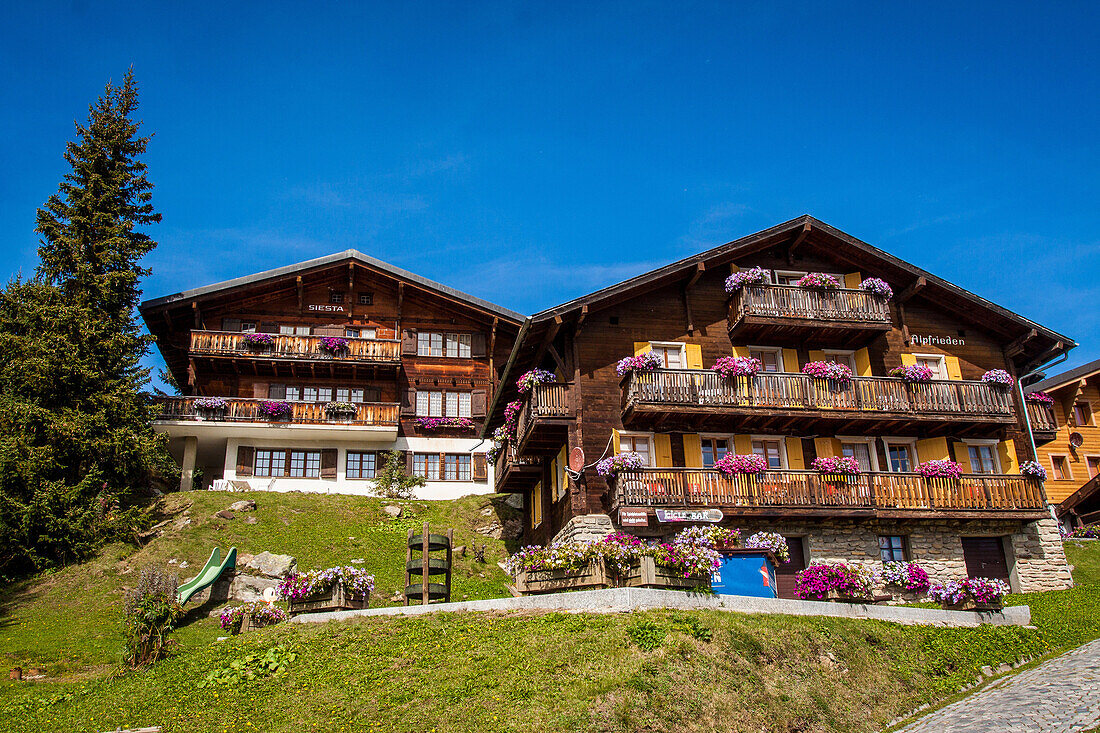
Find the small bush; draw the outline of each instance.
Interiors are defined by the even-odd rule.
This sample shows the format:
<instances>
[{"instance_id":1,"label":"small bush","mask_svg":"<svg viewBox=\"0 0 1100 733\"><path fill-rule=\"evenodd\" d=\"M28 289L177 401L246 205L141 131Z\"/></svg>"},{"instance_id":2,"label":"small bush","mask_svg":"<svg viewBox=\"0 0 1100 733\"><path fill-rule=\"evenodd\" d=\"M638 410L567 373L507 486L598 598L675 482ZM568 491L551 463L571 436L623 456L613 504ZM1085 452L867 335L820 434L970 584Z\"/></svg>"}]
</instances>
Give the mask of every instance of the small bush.
<instances>
[{"instance_id":1,"label":"small bush","mask_svg":"<svg viewBox=\"0 0 1100 733\"><path fill-rule=\"evenodd\" d=\"M231 662L227 665L210 671L204 678L197 683L197 687L234 686L244 681L249 681L284 674L288 665L297 659L297 653L289 650L282 644L269 648L264 654L252 653Z\"/></svg>"},{"instance_id":2,"label":"small bush","mask_svg":"<svg viewBox=\"0 0 1100 733\"><path fill-rule=\"evenodd\" d=\"M701 622L697 617L689 615L676 616L672 620L672 630L680 632L690 636L699 641L708 642L712 641L713 637L713 630Z\"/></svg>"},{"instance_id":3,"label":"small bush","mask_svg":"<svg viewBox=\"0 0 1100 733\"><path fill-rule=\"evenodd\" d=\"M660 647L667 634L667 630L652 620L644 619L631 624L626 630L629 637L639 648L645 651L651 651Z\"/></svg>"},{"instance_id":4,"label":"small bush","mask_svg":"<svg viewBox=\"0 0 1100 733\"><path fill-rule=\"evenodd\" d=\"M184 613L177 600L178 577L169 575L155 566L149 566L142 570L137 588L127 592L124 607L125 627L126 663L135 668L155 661L167 655L173 643L168 637Z\"/></svg>"}]
</instances>

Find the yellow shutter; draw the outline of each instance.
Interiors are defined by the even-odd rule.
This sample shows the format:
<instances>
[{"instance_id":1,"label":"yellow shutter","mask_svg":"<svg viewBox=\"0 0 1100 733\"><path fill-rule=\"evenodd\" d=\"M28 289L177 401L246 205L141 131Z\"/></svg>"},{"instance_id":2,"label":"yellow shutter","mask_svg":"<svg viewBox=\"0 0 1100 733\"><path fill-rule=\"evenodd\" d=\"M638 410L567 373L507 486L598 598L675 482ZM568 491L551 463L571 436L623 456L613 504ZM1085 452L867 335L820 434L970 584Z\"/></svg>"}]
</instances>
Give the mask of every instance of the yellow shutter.
<instances>
[{"instance_id":1,"label":"yellow shutter","mask_svg":"<svg viewBox=\"0 0 1100 733\"><path fill-rule=\"evenodd\" d=\"M970 463L969 452L967 444L962 442L955 442L953 445L956 462L960 464L961 469L964 474L972 473L972 469Z\"/></svg>"},{"instance_id":2,"label":"yellow shutter","mask_svg":"<svg viewBox=\"0 0 1100 733\"><path fill-rule=\"evenodd\" d=\"M565 474L565 468L567 465L567 455L568 447L563 444L556 458L557 467L556 478L556 486L555 501L566 494L568 487L568 481Z\"/></svg>"},{"instance_id":3,"label":"yellow shutter","mask_svg":"<svg viewBox=\"0 0 1100 733\"><path fill-rule=\"evenodd\" d=\"M1014 441L1010 439L1000 442L997 446L1001 471L1005 474L1019 474L1019 463L1015 447Z\"/></svg>"},{"instance_id":4,"label":"yellow shutter","mask_svg":"<svg viewBox=\"0 0 1100 733\"><path fill-rule=\"evenodd\" d=\"M864 377L870 377L872 374L868 348L864 347L856 351L854 355L857 376Z\"/></svg>"},{"instance_id":5,"label":"yellow shutter","mask_svg":"<svg viewBox=\"0 0 1100 733\"><path fill-rule=\"evenodd\" d=\"M801 438L795 437L785 437L788 466L791 470L805 470L805 464Z\"/></svg>"},{"instance_id":6,"label":"yellow shutter","mask_svg":"<svg viewBox=\"0 0 1100 733\"><path fill-rule=\"evenodd\" d=\"M612 447L613 451L612 455L618 455L621 451L620 435L618 430L612 429Z\"/></svg>"},{"instance_id":7,"label":"yellow shutter","mask_svg":"<svg viewBox=\"0 0 1100 733\"><path fill-rule=\"evenodd\" d=\"M655 462L655 466L659 468L668 468L673 467L671 447L671 436L668 434L654 434L653 438L654 444Z\"/></svg>"},{"instance_id":8,"label":"yellow shutter","mask_svg":"<svg viewBox=\"0 0 1100 733\"><path fill-rule=\"evenodd\" d=\"M683 434L683 441L685 460L685 467L692 468L699 468L703 467L701 439L698 434Z\"/></svg>"},{"instance_id":9,"label":"yellow shutter","mask_svg":"<svg viewBox=\"0 0 1100 733\"><path fill-rule=\"evenodd\" d=\"M689 369L702 369L703 367L701 348L700 344L686 344L686 367Z\"/></svg>"},{"instance_id":10,"label":"yellow shutter","mask_svg":"<svg viewBox=\"0 0 1100 733\"><path fill-rule=\"evenodd\" d=\"M798 373L800 368L797 350L785 348L782 350L783 362L783 371L791 373Z\"/></svg>"},{"instance_id":11,"label":"yellow shutter","mask_svg":"<svg viewBox=\"0 0 1100 733\"><path fill-rule=\"evenodd\" d=\"M740 271L740 269L738 265L734 263L730 263L730 270L731 274L736 273Z\"/></svg>"},{"instance_id":12,"label":"yellow shutter","mask_svg":"<svg viewBox=\"0 0 1100 733\"><path fill-rule=\"evenodd\" d=\"M903 366L915 366L917 362L915 355L906 353L901 354L901 361Z\"/></svg>"},{"instance_id":13,"label":"yellow shutter","mask_svg":"<svg viewBox=\"0 0 1100 733\"><path fill-rule=\"evenodd\" d=\"M862 281L861 273L857 272L844 274L844 287L851 289L857 289Z\"/></svg>"},{"instance_id":14,"label":"yellow shutter","mask_svg":"<svg viewBox=\"0 0 1100 733\"><path fill-rule=\"evenodd\" d=\"M818 457L828 457L840 455L839 442L832 438L819 437L814 439L815 451Z\"/></svg>"},{"instance_id":15,"label":"yellow shutter","mask_svg":"<svg viewBox=\"0 0 1100 733\"><path fill-rule=\"evenodd\" d=\"M744 346L733 346L733 355L737 357L742 357L746 358L750 356L750 351L748 347Z\"/></svg>"},{"instance_id":16,"label":"yellow shutter","mask_svg":"<svg viewBox=\"0 0 1100 733\"><path fill-rule=\"evenodd\" d=\"M532 526L537 527L542 523L542 485L541 481L536 484L532 493Z\"/></svg>"},{"instance_id":17,"label":"yellow shutter","mask_svg":"<svg viewBox=\"0 0 1100 733\"><path fill-rule=\"evenodd\" d=\"M940 460L949 459L949 453L947 443L947 439L943 437L918 440L916 443L918 463L923 463L932 460Z\"/></svg>"},{"instance_id":18,"label":"yellow shutter","mask_svg":"<svg viewBox=\"0 0 1100 733\"><path fill-rule=\"evenodd\" d=\"M651 351L651 346L649 342L634 342L634 355L636 356L641 354L647 352Z\"/></svg>"},{"instance_id":19,"label":"yellow shutter","mask_svg":"<svg viewBox=\"0 0 1100 733\"><path fill-rule=\"evenodd\" d=\"M748 455L752 453L752 443L750 435L735 435L733 439L734 445L734 452L738 455Z\"/></svg>"},{"instance_id":20,"label":"yellow shutter","mask_svg":"<svg viewBox=\"0 0 1100 733\"><path fill-rule=\"evenodd\" d=\"M952 356L945 356L945 361L948 379L953 380L962 380L960 364L958 357Z\"/></svg>"},{"instance_id":21,"label":"yellow shutter","mask_svg":"<svg viewBox=\"0 0 1100 733\"><path fill-rule=\"evenodd\" d=\"M813 362L816 361L825 361L825 355L824 351L818 350L809 350L808 355L809 361Z\"/></svg>"}]
</instances>

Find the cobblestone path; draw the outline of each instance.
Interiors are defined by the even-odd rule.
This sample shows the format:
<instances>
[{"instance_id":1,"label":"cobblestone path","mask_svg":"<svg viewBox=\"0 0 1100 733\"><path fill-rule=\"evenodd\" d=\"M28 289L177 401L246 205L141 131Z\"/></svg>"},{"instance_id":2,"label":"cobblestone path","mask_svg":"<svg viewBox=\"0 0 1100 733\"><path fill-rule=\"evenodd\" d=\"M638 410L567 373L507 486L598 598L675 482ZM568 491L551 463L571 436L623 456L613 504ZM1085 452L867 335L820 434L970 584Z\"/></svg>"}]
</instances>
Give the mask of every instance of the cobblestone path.
<instances>
[{"instance_id":1,"label":"cobblestone path","mask_svg":"<svg viewBox=\"0 0 1100 733\"><path fill-rule=\"evenodd\" d=\"M1088 730L1100 724L1100 639L1084 645L1034 668L1006 678L962 700L928 715L902 729L900 733L1070 733Z\"/></svg>"}]
</instances>

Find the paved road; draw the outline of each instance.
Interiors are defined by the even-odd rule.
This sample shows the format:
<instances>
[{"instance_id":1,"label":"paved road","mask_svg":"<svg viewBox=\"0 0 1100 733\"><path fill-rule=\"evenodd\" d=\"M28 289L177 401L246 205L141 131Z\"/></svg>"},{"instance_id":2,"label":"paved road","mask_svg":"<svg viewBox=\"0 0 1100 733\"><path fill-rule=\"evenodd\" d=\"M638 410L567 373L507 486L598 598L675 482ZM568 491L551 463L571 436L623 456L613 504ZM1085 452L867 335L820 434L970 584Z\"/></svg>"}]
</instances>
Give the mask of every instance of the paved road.
<instances>
[{"instance_id":1,"label":"paved road","mask_svg":"<svg viewBox=\"0 0 1100 733\"><path fill-rule=\"evenodd\" d=\"M1077 733L1100 725L1100 640L1091 642L1036 667L998 682L973 695L922 718L903 729L901 733Z\"/></svg>"}]
</instances>

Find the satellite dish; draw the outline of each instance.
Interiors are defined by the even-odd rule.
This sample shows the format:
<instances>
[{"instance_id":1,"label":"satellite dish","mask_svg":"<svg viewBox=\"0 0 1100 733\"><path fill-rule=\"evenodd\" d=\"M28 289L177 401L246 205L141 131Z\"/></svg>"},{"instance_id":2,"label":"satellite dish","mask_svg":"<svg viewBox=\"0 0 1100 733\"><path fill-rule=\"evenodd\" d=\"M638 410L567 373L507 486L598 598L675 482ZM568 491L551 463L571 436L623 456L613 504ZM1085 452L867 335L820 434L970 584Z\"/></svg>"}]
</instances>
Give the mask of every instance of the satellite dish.
<instances>
[{"instance_id":1,"label":"satellite dish","mask_svg":"<svg viewBox=\"0 0 1100 733\"><path fill-rule=\"evenodd\" d=\"M1078 432L1072 432L1069 437L1069 442L1070 446L1074 449L1078 448L1082 446L1084 441L1082 435Z\"/></svg>"},{"instance_id":2,"label":"satellite dish","mask_svg":"<svg viewBox=\"0 0 1100 733\"><path fill-rule=\"evenodd\" d=\"M582 448L578 447L573 447L569 457L569 464L570 468L573 472L578 473L583 470L585 457Z\"/></svg>"},{"instance_id":3,"label":"satellite dish","mask_svg":"<svg viewBox=\"0 0 1100 733\"><path fill-rule=\"evenodd\" d=\"M263 601L270 605L274 603L277 598L277 593L275 587L269 587L264 589L262 596Z\"/></svg>"}]
</instances>

